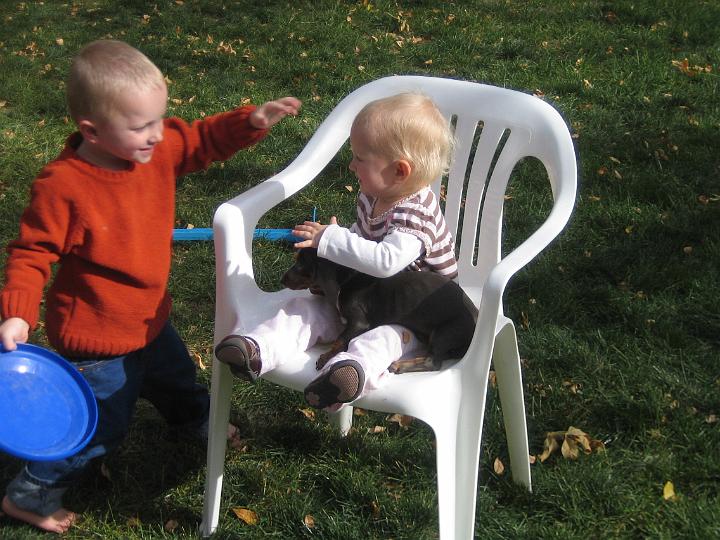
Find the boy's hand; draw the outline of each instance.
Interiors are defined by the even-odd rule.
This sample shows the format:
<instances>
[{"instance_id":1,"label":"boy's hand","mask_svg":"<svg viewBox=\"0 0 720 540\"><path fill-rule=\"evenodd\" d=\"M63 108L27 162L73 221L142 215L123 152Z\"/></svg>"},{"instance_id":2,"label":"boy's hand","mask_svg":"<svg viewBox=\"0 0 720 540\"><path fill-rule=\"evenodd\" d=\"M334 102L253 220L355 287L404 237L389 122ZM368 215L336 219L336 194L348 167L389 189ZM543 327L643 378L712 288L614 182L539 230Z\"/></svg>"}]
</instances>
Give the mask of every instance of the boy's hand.
<instances>
[{"instance_id":1,"label":"boy's hand","mask_svg":"<svg viewBox=\"0 0 720 540\"><path fill-rule=\"evenodd\" d=\"M17 347L17 343L24 343L28 341L30 325L24 320L18 317L12 317L7 319L0 324L0 340L5 351L14 351Z\"/></svg>"},{"instance_id":2,"label":"boy's hand","mask_svg":"<svg viewBox=\"0 0 720 540\"><path fill-rule=\"evenodd\" d=\"M252 112L249 117L250 124L257 129L268 129L277 123L287 115L297 116L301 105L301 101L294 97L285 97L280 99L264 103Z\"/></svg>"},{"instance_id":3,"label":"boy's hand","mask_svg":"<svg viewBox=\"0 0 720 540\"><path fill-rule=\"evenodd\" d=\"M298 249L308 247L317 248L321 237L325 230L329 225L323 225L318 222L305 221L303 224L296 225L292 232L295 236L306 239L294 244L294 247ZM332 216L330 220L330 225L334 225L338 223L336 217Z\"/></svg>"}]
</instances>

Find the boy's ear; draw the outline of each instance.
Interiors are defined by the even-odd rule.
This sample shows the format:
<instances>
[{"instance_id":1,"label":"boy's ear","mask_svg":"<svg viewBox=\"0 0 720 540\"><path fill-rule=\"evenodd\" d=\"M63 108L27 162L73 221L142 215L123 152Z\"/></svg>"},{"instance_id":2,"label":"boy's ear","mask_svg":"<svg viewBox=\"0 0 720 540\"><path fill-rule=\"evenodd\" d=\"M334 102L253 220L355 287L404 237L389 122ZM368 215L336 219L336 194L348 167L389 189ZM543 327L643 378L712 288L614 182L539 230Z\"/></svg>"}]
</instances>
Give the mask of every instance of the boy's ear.
<instances>
[{"instance_id":1,"label":"boy's ear","mask_svg":"<svg viewBox=\"0 0 720 540\"><path fill-rule=\"evenodd\" d=\"M396 161L394 165L395 169L395 176L398 181L404 181L409 177L412 172L412 166L409 161L404 159L401 159Z\"/></svg>"},{"instance_id":2,"label":"boy's ear","mask_svg":"<svg viewBox=\"0 0 720 540\"><path fill-rule=\"evenodd\" d=\"M97 136L97 130L94 124L91 120L83 119L78 122L78 129L83 137L83 139L89 142L96 142Z\"/></svg>"}]
</instances>

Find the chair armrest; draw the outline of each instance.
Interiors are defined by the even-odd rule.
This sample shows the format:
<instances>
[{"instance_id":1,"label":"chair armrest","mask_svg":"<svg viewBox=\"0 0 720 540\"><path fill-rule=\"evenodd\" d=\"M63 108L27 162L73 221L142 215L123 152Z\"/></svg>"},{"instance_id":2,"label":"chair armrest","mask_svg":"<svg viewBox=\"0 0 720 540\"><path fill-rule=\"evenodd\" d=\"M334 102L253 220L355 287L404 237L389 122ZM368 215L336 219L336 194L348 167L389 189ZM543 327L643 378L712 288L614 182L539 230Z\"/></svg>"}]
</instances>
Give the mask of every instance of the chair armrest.
<instances>
[{"instance_id":1,"label":"chair armrest","mask_svg":"<svg viewBox=\"0 0 720 540\"><path fill-rule=\"evenodd\" d=\"M352 121L359 107L350 101L351 95L341 102L318 128L301 152L284 170L222 204L216 210L213 221L213 231L216 261L216 334L228 333L238 323L243 307L258 301L262 292L255 282L252 264L252 241L255 228L263 215L313 181L328 164L348 138Z\"/></svg>"}]
</instances>

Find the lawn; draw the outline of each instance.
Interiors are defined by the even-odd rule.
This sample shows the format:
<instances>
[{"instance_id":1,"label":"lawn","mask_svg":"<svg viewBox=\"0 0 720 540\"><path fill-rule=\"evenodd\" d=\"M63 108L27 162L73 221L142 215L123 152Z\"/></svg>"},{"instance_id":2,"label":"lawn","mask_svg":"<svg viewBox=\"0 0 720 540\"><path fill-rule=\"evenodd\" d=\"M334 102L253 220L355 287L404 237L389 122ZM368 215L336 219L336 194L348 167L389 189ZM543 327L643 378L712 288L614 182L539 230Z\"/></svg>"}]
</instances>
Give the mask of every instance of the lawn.
<instances>
[{"instance_id":1,"label":"lawn","mask_svg":"<svg viewBox=\"0 0 720 540\"><path fill-rule=\"evenodd\" d=\"M389 2L160 0L46 2L3 2L0 11L0 245L13 239L31 182L43 164L56 156L73 127L64 107L64 81L72 54L90 40L108 37L126 40L153 58L169 80L169 113L189 120L244 104L293 94L305 102L300 116L281 123L262 144L179 182L176 226L210 227L214 209L225 200L281 170L297 153L339 99L365 82L390 74L425 74L483 82L535 94L558 108L570 127L577 150L580 182L576 210L566 232L509 284L505 312L516 321L524 371L531 451L539 457L547 433L577 427L603 443L606 449L571 460L557 454L532 466L534 492L528 495L494 464L508 463L499 400L491 387L481 455L476 521L478 538L720 538L720 277L720 64L720 4L714 0L526 1ZM417 420L405 427L375 412L355 417L356 430L346 438L337 437L320 416L308 418L301 395L261 382L254 386L236 383L232 409L247 444L228 452L219 538L427 539L437 537L434 442L430 429ZM149 404L141 403L129 437L121 448L67 494L66 505L82 516L66 538L192 538L198 535L204 486L204 447L172 436ZM210 381L214 302L214 258L211 242L176 243L171 284L175 323L198 362L203 381ZM313 185L264 218L259 226L286 228L310 216L314 206L321 221L337 214L342 224L352 221L356 191L344 151ZM541 217L531 191L537 171L528 166L506 206L506 233L511 242ZM291 247L281 243L255 243L256 272L263 288L279 288L278 277L291 260ZM33 529L0 516L0 537L13 539L45 537ZM0 484L5 485L17 472L20 461L0 454ZM232 511L237 508L252 509L258 520L249 525ZM45 343L41 327L31 341Z\"/></svg>"}]
</instances>

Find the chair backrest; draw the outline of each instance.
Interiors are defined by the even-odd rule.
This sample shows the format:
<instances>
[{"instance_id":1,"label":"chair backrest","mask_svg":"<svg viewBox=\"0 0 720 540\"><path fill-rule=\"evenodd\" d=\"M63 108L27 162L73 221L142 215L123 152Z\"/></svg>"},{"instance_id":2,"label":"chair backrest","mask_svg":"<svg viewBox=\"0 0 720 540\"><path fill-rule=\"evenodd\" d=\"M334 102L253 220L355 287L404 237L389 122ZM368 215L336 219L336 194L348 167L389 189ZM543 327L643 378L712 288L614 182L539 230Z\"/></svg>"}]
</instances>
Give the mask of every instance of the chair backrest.
<instances>
[{"instance_id":1,"label":"chair backrest","mask_svg":"<svg viewBox=\"0 0 720 540\"><path fill-rule=\"evenodd\" d=\"M576 185L576 162L571 138L565 122L554 108L537 97L512 90L471 82L420 76L395 76L377 80L365 85L349 95L333 110L324 123L334 128L332 135L318 138L317 143L326 144L329 138L336 143L323 149L328 161L348 137L352 119L368 101L407 91L419 91L430 97L454 126L457 143L454 161L447 179L437 179L432 188L441 195L446 220L457 241L459 281L478 306L483 287L491 270L501 259L502 221L506 190L512 172L517 163L527 157L537 158L545 167L555 203L547 220L522 245L524 249L513 249L515 270L521 268L558 234L565 224L574 204ZM319 150L311 141L306 151L315 153Z\"/></svg>"},{"instance_id":2,"label":"chair backrest","mask_svg":"<svg viewBox=\"0 0 720 540\"><path fill-rule=\"evenodd\" d=\"M454 162L447 179L436 179L433 186L436 192L445 191L441 198L447 223L456 238L460 284L478 307L489 279L493 282L492 295L484 307L491 310L480 317L493 322L505 286L510 277L530 261L562 231L572 213L576 190L576 162L573 144L566 124L554 108L539 98L516 91L472 82L424 76L391 76L367 83L346 96L328 115L294 161L280 173L220 206L215 216L216 250L219 260L232 261L231 268L218 268L219 281L223 281L225 274L253 275L250 259L252 228L264 213L303 188L325 168L349 138L352 121L369 101L408 91L422 92L430 97L453 124L458 142ZM526 157L537 158L545 168L554 201L549 215L539 227L509 253L502 255L502 223L505 193L513 168ZM230 216L249 226L244 237L225 242L223 221ZM236 311L228 304L228 313ZM261 294L256 286L253 293Z\"/></svg>"}]
</instances>

